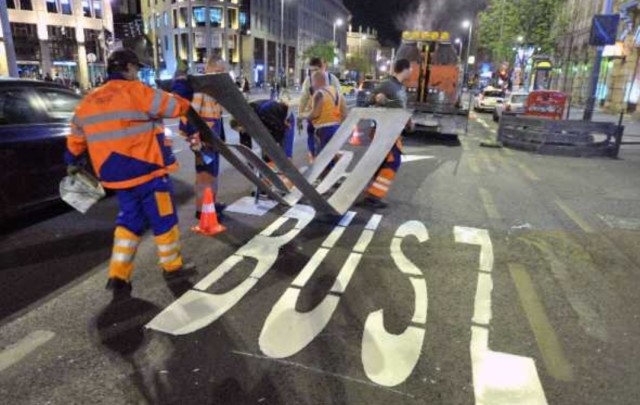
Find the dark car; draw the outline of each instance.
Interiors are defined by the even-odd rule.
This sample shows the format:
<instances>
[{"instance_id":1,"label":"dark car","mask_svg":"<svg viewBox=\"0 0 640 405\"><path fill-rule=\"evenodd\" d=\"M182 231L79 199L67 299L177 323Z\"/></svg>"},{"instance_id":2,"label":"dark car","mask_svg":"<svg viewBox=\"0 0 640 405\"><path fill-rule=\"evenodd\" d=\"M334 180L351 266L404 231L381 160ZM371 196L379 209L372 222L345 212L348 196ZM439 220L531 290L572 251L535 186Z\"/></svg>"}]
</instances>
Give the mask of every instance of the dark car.
<instances>
[{"instance_id":1,"label":"dark car","mask_svg":"<svg viewBox=\"0 0 640 405\"><path fill-rule=\"evenodd\" d=\"M65 137L70 131L70 120L81 97L73 91L53 83L28 80L0 78L0 160L2 167L0 171L0 221L41 207L59 200L59 182L65 175L66 169L63 159L65 148Z\"/></svg>"},{"instance_id":2,"label":"dark car","mask_svg":"<svg viewBox=\"0 0 640 405\"><path fill-rule=\"evenodd\" d=\"M379 81L375 80L364 80L358 88L356 96L356 107L363 107L367 105L368 100L371 96L371 94L375 87L378 85Z\"/></svg>"}]
</instances>

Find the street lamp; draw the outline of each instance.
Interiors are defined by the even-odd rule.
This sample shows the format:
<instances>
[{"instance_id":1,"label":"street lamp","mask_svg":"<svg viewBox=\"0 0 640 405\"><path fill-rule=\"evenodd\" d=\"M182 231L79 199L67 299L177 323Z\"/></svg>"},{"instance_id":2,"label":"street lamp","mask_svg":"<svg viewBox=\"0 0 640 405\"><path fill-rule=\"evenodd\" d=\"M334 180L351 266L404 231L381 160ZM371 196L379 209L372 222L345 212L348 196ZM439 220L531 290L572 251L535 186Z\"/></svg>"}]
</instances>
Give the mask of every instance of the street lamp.
<instances>
[{"instance_id":1,"label":"street lamp","mask_svg":"<svg viewBox=\"0 0 640 405\"><path fill-rule=\"evenodd\" d=\"M458 53L460 57L462 53L462 40L460 38L456 38L454 42L457 46L458 44Z\"/></svg>"},{"instance_id":2,"label":"street lamp","mask_svg":"<svg viewBox=\"0 0 640 405\"><path fill-rule=\"evenodd\" d=\"M464 73L465 83L467 83L468 79L468 69L470 53L471 45L472 38L473 26L472 22L470 20L466 20L462 23L462 27L466 29L467 27L469 30L467 48L466 56Z\"/></svg>"},{"instance_id":3,"label":"street lamp","mask_svg":"<svg viewBox=\"0 0 640 405\"><path fill-rule=\"evenodd\" d=\"M333 26L333 39L334 45L336 42L336 27L339 27L343 25L344 21L340 18L339 18L335 20Z\"/></svg>"},{"instance_id":4,"label":"street lamp","mask_svg":"<svg viewBox=\"0 0 640 405\"><path fill-rule=\"evenodd\" d=\"M518 36L517 40L520 44L521 43L524 41L524 37L522 36Z\"/></svg>"}]
</instances>

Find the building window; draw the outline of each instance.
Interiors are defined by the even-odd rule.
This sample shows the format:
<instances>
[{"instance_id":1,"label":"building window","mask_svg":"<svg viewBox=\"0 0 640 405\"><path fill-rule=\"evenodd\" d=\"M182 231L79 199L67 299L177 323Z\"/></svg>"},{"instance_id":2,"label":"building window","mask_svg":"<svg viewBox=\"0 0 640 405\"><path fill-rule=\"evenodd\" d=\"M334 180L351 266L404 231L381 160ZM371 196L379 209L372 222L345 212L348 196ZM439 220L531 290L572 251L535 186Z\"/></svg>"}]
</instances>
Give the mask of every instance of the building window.
<instances>
[{"instance_id":1,"label":"building window","mask_svg":"<svg viewBox=\"0 0 640 405\"><path fill-rule=\"evenodd\" d=\"M169 49L169 41L167 36L164 36L164 39L165 51L168 51Z\"/></svg>"},{"instance_id":2,"label":"building window","mask_svg":"<svg viewBox=\"0 0 640 405\"><path fill-rule=\"evenodd\" d=\"M82 4L83 16L86 17L91 17L91 9L90 5L89 0L82 0Z\"/></svg>"},{"instance_id":3,"label":"building window","mask_svg":"<svg viewBox=\"0 0 640 405\"><path fill-rule=\"evenodd\" d=\"M167 27L169 26L169 16L168 12L165 11L163 14L164 26Z\"/></svg>"},{"instance_id":4,"label":"building window","mask_svg":"<svg viewBox=\"0 0 640 405\"><path fill-rule=\"evenodd\" d=\"M214 8L210 8L210 20L211 26L216 27L221 27L223 18L223 15L222 8L216 7L212 7Z\"/></svg>"},{"instance_id":5,"label":"building window","mask_svg":"<svg viewBox=\"0 0 640 405\"><path fill-rule=\"evenodd\" d=\"M33 10L32 3L32 1L30 0L20 0L20 8L23 10Z\"/></svg>"},{"instance_id":6,"label":"building window","mask_svg":"<svg viewBox=\"0 0 640 405\"><path fill-rule=\"evenodd\" d=\"M6 2L8 10L9 9L16 9L16 5L14 1L15 0L7 0Z\"/></svg>"},{"instance_id":7,"label":"building window","mask_svg":"<svg viewBox=\"0 0 640 405\"><path fill-rule=\"evenodd\" d=\"M57 61L73 61L77 60L77 46L75 28L71 27L57 26L47 26L52 60Z\"/></svg>"},{"instance_id":8,"label":"building window","mask_svg":"<svg viewBox=\"0 0 640 405\"><path fill-rule=\"evenodd\" d=\"M46 0L46 7L48 12L51 13L58 13L56 0Z\"/></svg>"},{"instance_id":9,"label":"building window","mask_svg":"<svg viewBox=\"0 0 640 405\"><path fill-rule=\"evenodd\" d=\"M92 53L97 56L97 61L104 62L104 50L100 39L101 31L99 30L84 29L85 43L86 50L87 54Z\"/></svg>"},{"instance_id":10,"label":"building window","mask_svg":"<svg viewBox=\"0 0 640 405\"><path fill-rule=\"evenodd\" d=\"M193 7L193 18L197 26L201 27L206 25L206 11L205 7Z\"/></svg>"},{"instance_id":11,"label":"building window","mask_svg":"<svg viewBox=\"0 0 640 405\"><path fill-rule=\"evenodd\" d=\"M15 50L17 59L25 61L36 61L40 60L40 48L37 33L37 28L36 24L14 23L10 23L11 29L13 36Z\"/></svg>"},{"instance_id":12,"label":"building window","mask_svg":"<svg viewBox=\"0 0 640 405\"><path fill-rule=\"evenodd\" d=\"M180 12L178 28L185 28L188 20L188 9L185 7L181 7L179 12Z\"/></svg>"},{"instance_id":13,"label":"building window","mask_svg":"<svg viewBox=\"0 0 640 405\"><path fill-rule=\"evenodd\" d=\"M238 29L238 21L237 17L238 13L237 14L237 9L230 8L226 11L228 12L227 17L228 17L227 21L227 27L230 28L234 29Z\"/></svg>"},{"instance_id":14,"label":"building window","mask_svg":"<svg viewBox=\"0 0 640 405\"><path fill-rule=\"evenodd\" d=\"M93 0L93 3L94 17L99 19L103 18L102 9L102 1L100 0Z\"/></svg>"},{"instance_id":15,"label":"building window","mask_svg":"<svg viewBox=\"0 0 640 405\"><path fill-rule=\"evenodd\" d=\"M178 13L176 9L174 9L173 12L173 28L178 28Z\"/></svg>"},{"instance_id":16,"label":"building window","mask_svg":"<svg viewBox=\"0 0 640 405\"><path fill-rule=\"evenodd\" d=\"M161 19L159 15L156 15L156 28L158 28L159 29L161 25Z\"/></svg>"},{"instance_id":17,"label":"building window","mask_svg":"<svg viewBox=\"0 0 640 405\"><path fill-rule=\"evenodd\" d=\"M71 5L70 0L60 0L60 6L62 14L71 15L72 13L72 9Z\"/></svg>"}]
</instances>

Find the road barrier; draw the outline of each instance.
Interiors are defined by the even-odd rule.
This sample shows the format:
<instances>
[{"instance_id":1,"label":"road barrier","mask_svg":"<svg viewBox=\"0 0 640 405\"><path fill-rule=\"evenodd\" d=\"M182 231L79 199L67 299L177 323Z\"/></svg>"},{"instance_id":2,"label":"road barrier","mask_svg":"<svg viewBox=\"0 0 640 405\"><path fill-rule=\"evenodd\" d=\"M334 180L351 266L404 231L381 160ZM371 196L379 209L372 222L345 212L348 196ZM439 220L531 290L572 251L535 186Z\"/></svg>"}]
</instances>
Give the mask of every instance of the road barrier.
<instances>
[{"instance_id":1,"label":"road barrier","mask_svg":"<svg viewBox=\"0 0 640 405\"><path fill-rule=\"evenodd\" d=\"M545 154L585 157L610 157L614 158L618 156L624 130L623 126L609 122L596 122L576 120L553 120L530 117L510 115L502 115L498 132L498 141L508 147Z\"/></svg>"}]
</instances>

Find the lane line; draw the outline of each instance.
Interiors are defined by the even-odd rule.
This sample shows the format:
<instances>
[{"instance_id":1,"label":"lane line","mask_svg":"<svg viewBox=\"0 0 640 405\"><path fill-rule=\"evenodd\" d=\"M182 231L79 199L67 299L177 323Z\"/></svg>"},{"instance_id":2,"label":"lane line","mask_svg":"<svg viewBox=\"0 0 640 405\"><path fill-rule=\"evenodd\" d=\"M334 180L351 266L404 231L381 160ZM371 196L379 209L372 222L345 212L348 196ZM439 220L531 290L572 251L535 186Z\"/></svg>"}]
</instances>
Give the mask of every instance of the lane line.
<instances>
[{"instance_id":1,"label":"lane line","mask_svg":"<svg viewBox=\"0 0 640 405\"><path fill-rule=\"evenodd\" d=\"M489 157L485 152L481 152L480 155L485 164L490 172L495 173L497 172L497 170L495 166Z\"/></svg>"},{"instance_id":2,"label":"lane line","mask_svg":"<svg viewBox=\"0 0 640 405\"><path fill-rule=\"evenodd\" d=\"M561 344L547 315L541 299L536 290L529 274L525 266L515 263L508 263L509 270L519 296L521 304L525 313L535 338L546 368L550 375L554 378L561 381L574 381L574 375L572 367L565 354Z\"/></svg>"},{"instance_id":3,"label":"lane line","mask_svg":"<svg viewBox=\"0 0 640 405\"><path fill-rule=\"evenodd\" d=\"M468 159L467 160L469 166L471 170L474 174L480 174L480 170L479 169L477 160L475 155L470 155Z\"/></svg>"},{"instance_id":4,"label":"lane line","mask_svg":"<svg viewBox=\"0 0 640 405\"><path fill-rule=\"evenodd\" d=\"M534 182L536 182L540 181L540 178L527 166L523 163L517 163L517 165L520 170L524 175L526 177L530 180Z\"/></svg>"},{"instance_id":5,"label":"lane line","mask_svg":"<svg viewBox=\"0 0 640 405\"><path fill-rule=\"evenodd\" d=\"M571 208L562 201L558 199L555 202L558 207L575 223L586 233L594 233L595 231L584 219Z\"/></svg>"},{"instance_id":6,"label":"lane line","mask_svg":"<svg viewBox=\"0 0 640 405\"><path fill-rule=\"evenodd\" d=\"M18 363L41 346L45 344L55 336L54 332L43 330L36 330L17 342L5 348L0 354L0 372L1 372Z\"/></svg>"},{"instance_id":7,"label":"lane line","mask_svg":"<svg viewBox=\"0 0 640 405\"><path fill-rule=\"evenodd\" d=\"M483 188L479 188L479 193L484 207L487 214L489 218L497 220L501 219L501 216L495 204L492 196L489 191Z\"/></svg>"}]
</instances>

